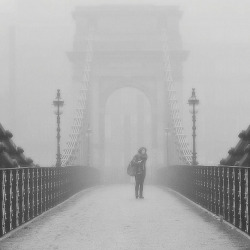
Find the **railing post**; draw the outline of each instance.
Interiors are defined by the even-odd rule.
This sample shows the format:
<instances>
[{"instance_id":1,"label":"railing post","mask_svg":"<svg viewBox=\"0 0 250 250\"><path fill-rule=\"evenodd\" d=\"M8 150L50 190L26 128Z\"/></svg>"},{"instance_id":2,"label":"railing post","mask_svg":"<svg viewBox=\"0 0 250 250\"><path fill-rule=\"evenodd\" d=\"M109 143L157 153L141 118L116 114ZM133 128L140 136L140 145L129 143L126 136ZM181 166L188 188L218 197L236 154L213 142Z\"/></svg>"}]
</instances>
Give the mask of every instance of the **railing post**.
<instances>
[{"instance_id":1,"label":"railing post","mask_svg":"<svg viewBox=\"0 0 250 250\"><path fill-rule=\"evenodd\" d=\"M8 176L8 184L9 188L8 197L9 202L8 203L9 208L8 215L9 219L8 217L8 224L9 222L8 228L7 230L9 231L13 229L13 170L10 170Z\"/></svg>"},{"instance_id":2,"label":"railing post","mask_svg":"<svg viewBox=\"0 0 250 250\"><path fill-rule=\"evenodd\" d=\"M35 207L34 196L34 180L35 182L34 174L34 170L32 167L31 172L31 180L30 178L31 186L31 193L30 197L31 211L31 219L34 218L34 211Z\"/></svg>"},{"instance_id":3,"label":"railing post","mask_svg":"<svg viewBox=\"0 0 250 250\"><path fill-rule=\"evenodd\" d=\"M209 209L212 213L213 209L213 193L214 195L213 190L214 181L213 178L213 167L209 167L209 199L210 207Z\"/></svg>"},{"instance_id":4,"label":"railing post","mask_svg":"<svg viewBox=\"0 0 250 250\"><path fill-rule=\"evenodd\" d=\"M40 173L41 169L37 169L37 174L36 178L37 184L37 193L36 191L37 197L37 217L40 213L40 201L41 203L40 196Z\"/></svg>"},{"instance_id":5,"label":"railing post","mask_svg":"<svg viewBox=\"0 0 250 250\"><path fill-rule=\"evenodd\" d=\"M7 182L6 171L1 171L1 205L1 235L7 234L6 233L6 198L6 184Z\"/></svg>"},{"instance_id":6,"label":"railing post","mask_svg":"<svg viewBox=\"0 0 250 250\"><path fill-rule=\"evenodd\" d=\"M202 176L203 178L202 173L203 175L202 171L202 167L197 167L199 168L198 173L199 190L199 197L198 195L199 200L199 204L202 205L203 203L203 185Z\"/></svg>"},{"instance_id":7,"label":"railing post","mask_svg":"<svg viewBox=\"0 0 250 250\"><path fill-rule=\"evenodd\" d=\"M56 172L55 167L52 171L53 175L52 173L52 183L53 187L52 196L53 194L52 199L52 206L55 206L56 202L56 174L55 176Z\"/></svg>"},{"instance_id":8,"label":"railing post","mask_svg":"<svg viewBox=\"0 0 250 250\"><path fill-rule=\"evenodd\" d=\"M21 172L21 205L22 203L21 208L21 223L23 224L25 221L25 211L26 213L25 208L25 176L24 169L22 169Z\"/></svg>"},{"instance_id":9,"label":"railing post","mask_svg":"<svg viewBox=\"0 0 250 250\"><path fill-rule=\"evenodd\" d=\"M43 169L41 169L40 174L40 213L43 213L44 199L43 194L44 196L43 183L43 178L44 172L43 174Z\"/></svg>"},{"instance_id":10,"label":"railing post","mask_svg":"<svg viewBox=\"0 0 250 250\"><path fill-rule=\"evenodd\" d=\"M244 199L243 197L244 203L244 231L248 233L249 222L248 205L248 169L246 168L244 168L244 174L243 172L244 176L244 195L243 193Z\"/></svg>"},{"instance_id":11,"label":"railing post","mask_svg":"<svg viewBox=\"0 0 250 250\"><path fill-rule=\"evenodd\" d=\"M16 217L15 224L16 222L15 226L18 227L20 224L20 187L19 189L20 185L20 170L17 169L16 171L15 180L16 185L15 186L15 195L16 193L15 201L16 205L15 206L15 219Z\"/></svg>"},{"instance_id":12,"label":"railing post","mask_svg":"<svg viewBox=\"0 0 250 250\"><path fill-rule=\"evenodd\" d=\"M37 216L37 169L33 169L33 184L32 182L33 188L33 199L32 204L33 202L33 218Z\"/></svg>"},{"instance_id":13,"label":"railing post","mask_svg":"<svg viewBox=\"0 0 250 250\"><path fill-rule=\"evenodd\" d=\"M246 230L246 220L245 213L246 207L245 190L246 185L245 172L245 168L241 168L241 171L242 185L241 200L242 204L241 211L242 227L241 229L244 231Z\"/></svg>"},{"instance_id":14,"label":"railing post","mask_svg":"<svg viewBox=\"0 0 250 250\"><path fill-rule=\"evenodd\" d=\"M27 176L27 196L26 200L27 212L27 216L26 221L29 221L30 219L30 169L27 169L27 174L26 172Z\"/></svg>"},{"instance_id":15,"label":"railing post","mask_svg":"<svg viewBox=\"0 0 250 250\"><path fill-rule=\"evenodd\" d=\"M219 215L222 216L223 216L223 168L219 168L218 173L218 180L219 178L218 187L219 199L218 199Z\"/></svg>"},{"instance_id":16,"label":"railing post","mask_svg":"<svg viewBox=\"0 0 250 250\"><path fill-rule=\"evenodd\" d=\"M44 211L47 211L48 199L48 187L47 189L48 183L48 170L47 167L44 171Z\"/></svg>"},{"instance_id":17,"label":"railing post","mask_svg":"<svg viewBox=\"0 0 250 250\"><path fill-rule=\"evenodd\" d=\"M233 168L235 167L230 167L229 170L229 222L232 223L233 223L233 201L234 203L233 198Z\"/></svg>"},{"instance_id":18,"label":"railing post","mask_svg":"<svg viewBox=\"0 0 250 250\"><path fill-rule=\"evenodd\" d=\"M225 217L226 221L230 221L230 178L229 167L226 167L225 170L225 178L226 176L225 185L226 183L225 189L226 193L224 194L226 195L225 198Z\"/></svg>"},{"instance_id":19,"label":"railing post","mask_svg":"<svg viewBox=\"0 0 250 250\"><path fill-rule=\"evenodd\" d=\"M246 183L245 181L246 185L245 190L246 208L245 212L246 226L246 233L250 234L250 224L249 211L250 213L249 208L249 200L250 202L249 198L250 192L249 193L250 187L250 181L249 183L250 177L249 170L247 167L245 170L245 177Z\"/></svg>"},{"instance_id":20,"label":"railing post","mask_svg":"<svg viewBox=\"0 0 250 250\"><path fill-rule=\"evenodd\" d=\"M206 171L205 167L202 167L202 206L205 207L206 207Z\"/></svg>"},{"instance_id":21,"label":"railing post","mask_svg":"<svg viewBox=\"0 0 250 250\"><path fill-rule=\"evenodd\" d=\"M205 206L208 211L210 208L210 201L209 192L210 194L209 185L209 181L210 183L209 176L210 178L209 174L209 170L207 165L205 168L205 180L204 178L205 184L205 198L206 206Z\"/></svg>"},{"instance_id":22,"label":"railing post","mask_svg":"<svg viewBox=\"0 0 250 250\"><path fill-rule=\"evenodd\" d=\"M239 168L238 173L238 181L239 185L238 189L239 187L238 192L238 201L239 199L238 208L239 206L238 210L238 214L239 222L238 226L241 230L242 228L242 179L241 168Z\"/></svg>"},{"instance_id":23,"label":"railing post","mask_svg":"<svg viewBox=\"0 0 250 250\"><path fill-rule=\"evenodd\" d=\"M218 214L217 205L217 196L218 198L217 194L218 190L216 189L218 189L218 185L217 172L218 168L216 167L212 167L213 169L213 213Z\"/></svg>"}]
</instances>

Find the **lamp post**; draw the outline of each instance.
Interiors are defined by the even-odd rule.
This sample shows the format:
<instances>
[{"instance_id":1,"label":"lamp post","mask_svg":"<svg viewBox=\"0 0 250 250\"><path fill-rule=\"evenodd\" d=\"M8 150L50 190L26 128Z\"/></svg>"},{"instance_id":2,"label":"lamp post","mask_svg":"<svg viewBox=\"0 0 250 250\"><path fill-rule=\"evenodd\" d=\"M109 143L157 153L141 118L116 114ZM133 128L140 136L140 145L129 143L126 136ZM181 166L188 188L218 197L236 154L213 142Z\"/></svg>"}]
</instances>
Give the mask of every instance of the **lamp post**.
<instances>
[{"instance_id":1,"label":"lamp post","mask_svg":"<svg viewBox=\"0 0 250 250\"><path fill-rule=\"evenodd\" d=\"M86 136L88 140L87 143L87 166L90 167L90 138L92 131L90 128L89 123L88 126L86 133Z\"/></svg>"},{"instance_id":2,"label":"lamp post","mask_svg":"<svg viewBox=\"0 0 250 250\"><path fill-rule=\"evenodd\" d=\"M55 101L54 99L53 104L55 107L55 113L57 117L57 152L56 167L61 167L61 160L60 145L60 141L61 137L60 132L61 131L60 126L60 116L62 113L62 108L64 104L64 102L61 98L60 89L57 90L57 95Z\"/></svg>"},{"instance_id":3,"label":"lamp post","mask_svg":"<svg viewBox=\"0 0 250 250\"><path fill-rule=\"evenodd\" d=\"M193 145L192 160L192 164L194 165L198 165L197 159L196 144L196 114L198 111L194 108L199 104L199 100L196 97L195 88L193 88L192 91L192 96L189 98L188 103L191 106L192 110L191 109L193 125L192 129L193 131L192 137L193 135Z\"/></svg>"},{"instance_id":4,"label":"lamp post","mask_svg":"<svg viewBox=\"0 0 250 250\"><path fill-rule=\"evenodd\" d=\"M163 130L165 130L165 134L167 142L166 140L166 147L167 151L166 149L167 157L167 167L169 167L169 162L170 164L169 159L169 154L170 156L169 151L169 142L170 128L167 127Z\"/></svg>"}]
</instances>

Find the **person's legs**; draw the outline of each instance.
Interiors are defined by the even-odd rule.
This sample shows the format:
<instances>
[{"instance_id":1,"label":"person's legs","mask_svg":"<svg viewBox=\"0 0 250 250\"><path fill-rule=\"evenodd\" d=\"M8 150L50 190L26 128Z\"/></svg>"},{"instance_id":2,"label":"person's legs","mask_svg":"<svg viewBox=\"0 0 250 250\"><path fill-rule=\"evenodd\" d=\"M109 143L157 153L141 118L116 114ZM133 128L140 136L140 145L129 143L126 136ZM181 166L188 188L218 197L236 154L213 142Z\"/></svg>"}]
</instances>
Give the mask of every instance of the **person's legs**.
<instances>
[{"instance_id":1,"label":"person's legs","mask_svg":"<svg viewBox=\"0 0 250 250\"><path fill-rule=\"evenodd\" d=\"M144 198L143 195L143 189L144 181L144 177L142 176L140 180L140 198Z\"/></svg>"},{"instance_id":2,"label":"person's legs","mask_svg":"<svg viewBox=\"0 0 250 250\"><path fill-rule=\"evenodd\" d=\"M143 196L143 183L141 181L140 186L140 198L144 197Z\"/></svg>"},{"instance_id":3,"label":"person's legs","mask_svg":"<svg viewBox=\"0 0 250 250\"><path fill-rule=\"evenodd\" d=\"M139 181L137 176L135 176L135 197L138 198L139 185Z\"/></svg>"}]
</instances>

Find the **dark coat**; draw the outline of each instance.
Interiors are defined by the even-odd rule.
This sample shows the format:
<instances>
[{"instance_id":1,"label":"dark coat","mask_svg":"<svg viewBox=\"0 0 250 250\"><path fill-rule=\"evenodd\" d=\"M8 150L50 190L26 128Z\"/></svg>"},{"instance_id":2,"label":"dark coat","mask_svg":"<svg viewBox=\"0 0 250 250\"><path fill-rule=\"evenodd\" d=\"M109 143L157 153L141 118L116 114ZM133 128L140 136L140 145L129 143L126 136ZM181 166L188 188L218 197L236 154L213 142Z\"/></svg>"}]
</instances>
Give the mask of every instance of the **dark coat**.
<instances>
[{"instance_id":1,"label":"dark coat","mask_svg":"<svg viewBox=\"0 0 250 250\"><path fill-rule=\"evenodd\" d=\"M133 159L133 162L136 169L135 173L137 174L135 175L143 175L145 178L146 174L146 168L147 154L141 154L139 153L135 155Z\"/></svg>"}]
</instances>

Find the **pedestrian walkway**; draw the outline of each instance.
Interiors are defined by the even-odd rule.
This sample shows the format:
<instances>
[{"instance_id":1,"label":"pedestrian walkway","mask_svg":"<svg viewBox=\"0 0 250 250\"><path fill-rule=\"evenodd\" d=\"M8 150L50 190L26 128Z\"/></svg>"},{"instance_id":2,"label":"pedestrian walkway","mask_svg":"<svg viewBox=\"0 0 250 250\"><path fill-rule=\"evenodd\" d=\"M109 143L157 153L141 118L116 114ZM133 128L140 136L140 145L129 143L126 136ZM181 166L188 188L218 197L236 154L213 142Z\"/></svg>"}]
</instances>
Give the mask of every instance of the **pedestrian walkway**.
<instances>
[{"instance_id":1,"label":"pedestrian walkway","mask_svg":"<svg viewBox=\"0 0 250 250\"><path fill-rule=\"evenodd\" d=\"M81 192L67 201L16 232L0 242L0 250L7 250L11 249L18 250L44 250L48 249L83 250L157 250L193 249L195 250L206 249L212 250L231 249L250 249L250 241L235 230L225 224L220 222L214 217L179 195L169 189L153 186L145 186L145 200L136 200L133 195L134 191L133 185L124 185L122 186L100 186L85 190Z\"/></svg>"}]
</instances>

